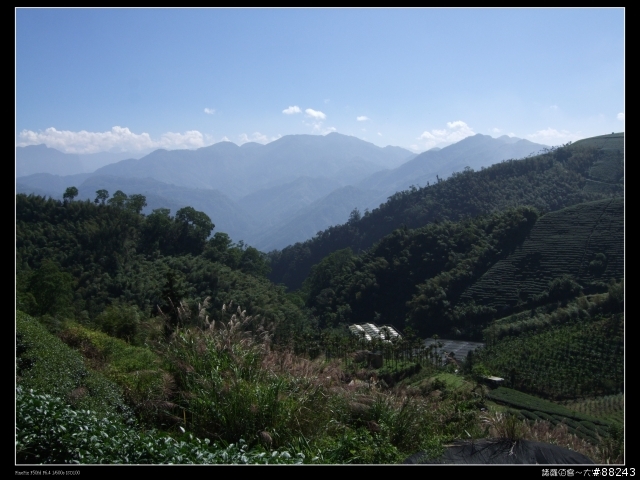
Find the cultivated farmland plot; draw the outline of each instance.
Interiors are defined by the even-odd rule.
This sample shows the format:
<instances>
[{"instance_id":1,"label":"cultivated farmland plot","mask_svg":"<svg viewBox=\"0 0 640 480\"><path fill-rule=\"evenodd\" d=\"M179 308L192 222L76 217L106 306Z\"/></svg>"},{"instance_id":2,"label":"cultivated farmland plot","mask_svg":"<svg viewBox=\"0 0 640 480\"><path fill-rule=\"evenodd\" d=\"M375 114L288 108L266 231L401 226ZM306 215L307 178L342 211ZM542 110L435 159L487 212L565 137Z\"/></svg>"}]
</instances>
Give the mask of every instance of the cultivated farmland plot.
<instances>
[{"instance_id":1,"label":"cultivated farmland plot","mask_svg":"<svg viewBox=\"0 0 640 480\"><path fill-rule=\"evenodd\" d=\"M490 400L506 405L516 410L525 418L531 421L547 421L554 425L562 423L567 425L570 432L593 442L597 442L599 438L607 436L612 422L584 413L578 412L569 408L514 390L502 386L487 395Z\"/></svg>"},{"instance_id":2,"label":"cultivated farmland plot","mask_svg":"<svg viewBox=\"0 0 640 480\"><path fill-rule=\"evenodd\" d=\"M584 286L597 282L605 282L612 278L622 278L624 274L624 198L615 198L576 205L557 212L548 213L539 219L528 237L520 247L505 259L498 262L461 296L463 300L474 300L476 304L488 305L498 309L514 305L547 291L550 281L567 273Z\"/></svg>"}]
</instances>

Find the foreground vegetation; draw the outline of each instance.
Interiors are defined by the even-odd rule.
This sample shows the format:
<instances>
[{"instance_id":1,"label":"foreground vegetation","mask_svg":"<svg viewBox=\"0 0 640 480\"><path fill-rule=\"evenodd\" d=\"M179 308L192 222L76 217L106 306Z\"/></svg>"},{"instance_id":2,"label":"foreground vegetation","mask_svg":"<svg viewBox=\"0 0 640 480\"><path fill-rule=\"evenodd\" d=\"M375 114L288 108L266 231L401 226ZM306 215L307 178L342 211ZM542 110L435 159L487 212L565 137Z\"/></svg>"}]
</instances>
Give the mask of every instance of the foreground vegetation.
<instances>
[{"instance_id":1,"label":"foreground vegetation","mask_svg":"<svg viewBox=\"0 0 640 480\"><path fill-rule=\"evenodd\" d=\"M416 451L426 451L436 457L451 440L501 435L538 439L544 431L545 441L575 448L596 460L616 449L618 462L622 451L619 430L610 432L610 424L550 402L530 406L532 396L523 401L501 394L502 388L490 393L477 380L429 364L390 387L383 382L365 382L372 371L352 361L350 368L342 360L325 360L324 355L312 360L273 346L270 332L249 316L236 310L226 321L214 322L205 327L180 328L165 340L158 325L158 340L140 348L72 322L63 324L58 336L82 351L85 360L78 362L79 354L50 333L37 320L19 312L17 332L21 347L17 360L20 366L16 394L16 459L21 463L397 463ZM491 406L492 400L518 408L521 420L510 420ZM104 403L105 384L113 400ZM592 436L579 435L593 425ZM523 406L537 415L522 415ZM509 421L517 424L503 431Z\"/></svg>"},{"instance_id":2,"label":"foreground vegetation","mask_svg":"<svg viewBox=\"0 0 640 480\"><path fill-rule=\"evenodd\" d=\"M170 339L160 342L142 359L139 350L127 348L123 341L112 339L101 369L93 373L113 388L115 408L93 410L84 407L99 402L102 390L87 383L84 375L67 376L78 355L50 334L33 318L19 313L18 332L23 348L17 359L23 366L19 373L17 392L17 459L19 463L148 463L233 463L244 455L247 461L261 461L332 463L396 463L418 448L437 454L444 443L469 431L481 436L477 420L480 398L468 392L439 398L403 395L364 385L347 384L343 380L345 373L339 362L313 361L271 347L269 331L247 330L252 318L235 314L227 321L204 328L192 327L174 332ZM149 375L137 385L123 371L123 365L137 363L134 375ZM167 374L171 380L144 402L140 395L153 388L155 378L160 385ZM61 331L62 338L78 337L78 325L65 323ZM138 416L116 407L126 400L138 409ZM89 343L99 344L105 337L85 330ZM62 387L51 382L57 374L68 380ZM57 348L46 350L46 344L55 344ZM144 363L157 370L146 371Z\"/></svg>"}]
</instances>

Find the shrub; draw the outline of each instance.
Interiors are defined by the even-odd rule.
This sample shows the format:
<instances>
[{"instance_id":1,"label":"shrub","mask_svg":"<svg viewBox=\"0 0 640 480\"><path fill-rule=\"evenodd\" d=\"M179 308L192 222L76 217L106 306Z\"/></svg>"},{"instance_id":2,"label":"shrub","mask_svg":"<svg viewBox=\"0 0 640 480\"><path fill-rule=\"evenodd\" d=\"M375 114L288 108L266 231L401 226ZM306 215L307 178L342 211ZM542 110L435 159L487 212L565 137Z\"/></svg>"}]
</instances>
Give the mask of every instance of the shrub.
<instances>
[{"instance_id":1,"label":"shrub","mask_svg":"<svg viewBox=\"0 0 640 480\"><path fill-rule=\"evenodd\" d=\"M96 319L96 323L99 329L111 336L126 340L131 343L135 343L141 318L141 311L135 306L117 303L107 307Z\"/></svg>"},{"instance_id":2,"label":"shrub","mask_svg":"<svg viewBox=\"0 0 640 480\"><path fill-rule=\"evenodd\" d=\"M303 453L292 454L287 451L266 452L260 449L250 450L244 440L225 446L213 444L207 439L202 440L186 433L179 440L154 431L144 432L122 421L121 417L111 415L101 416L90 410L75 410L58 398L17 387L16 392L16 463L57 464L71 463L94 464L196 464L301 463L306 459Z\"/></svg>"},{"instance_id":3,"label":"shrub","mask_svg":"<svg viewBox=\"0 0 640 480\"><path fill-rule=\"evenodd\" d=\"M522 421L515 415L508 413L507 414L500 412L491 412L483 415L483 422L489 429L490 434L498 438L513 441L522 439L525 431L525 427Z\"/></svg>"},{"instance_id":4,"label":"shrub","mask_svg":"<svg viewBox=\"0 0 640 480\"><path fill-rule=\"evenodd\" d=\"M391 444L387 436L373 434L364 428L354 429L346 428L341 435L334 437L328 437L315 445L319 449L317 463L340 464L377 464L400 463L402 456L396 447Z\"/></svg>"},{"instance_id":5,"label":"shrub","mask_svg":"<svg viewBox=\"0 0 640 480\"><path fill-rule=\"evenodd\" d=\"M123 394L128 403L143 419L152 421L159 415L164 416L161 411L168 407L174 406L168 401L172 388L172 380L169 374L161 368L161 359L148 348L132 346L123 340L112 337L103 332L95 331L73 323L67 323L64 330L60 334L64 342L77 349L106 377L121 387Z\"/></svg>"},{"instance_id":6,"label":"shrub","mask_svg":"<svg viewBox=\"0 0 640 480\"><path fill-rule=\"evenodd\" d=\"M119 387L99 373L91 371L85 366L82 356L67 346L59 339L50 333L36 320L21 312L16 313L16 359L18 383L25 388L34 389L40 392L63 398L79 408L90 408L100 413L118 413L129 415L130 411L126 405Z\"/></svg>"}]
</instances>

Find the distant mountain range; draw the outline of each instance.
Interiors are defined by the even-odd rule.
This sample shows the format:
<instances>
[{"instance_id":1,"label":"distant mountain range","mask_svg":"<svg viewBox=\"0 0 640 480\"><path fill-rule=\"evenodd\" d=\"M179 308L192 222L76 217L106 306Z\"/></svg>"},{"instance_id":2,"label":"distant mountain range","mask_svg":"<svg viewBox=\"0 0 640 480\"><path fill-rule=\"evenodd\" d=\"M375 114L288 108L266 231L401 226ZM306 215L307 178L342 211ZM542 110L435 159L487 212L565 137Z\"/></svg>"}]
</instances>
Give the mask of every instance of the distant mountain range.
<instances>
[{"instance_id":1,"label":"distant mountain range","mask_svg":"<svg viewBox=\"0 0 640 480\"><path fill-rule=\"evenodd\" d=\"M67 187L76 185L83 199L94 198L96 190L103 188L112 193L119 189L128 194L140 193L147 197L147 212L160 207L170 208L174 212L184 206L192 206L210 216L218 231L226 232L236 241L242 240L264 251L282 248L290 244L307 239L329 226L344 223L354 209L373 209L393 194L412 185L422 186L468 167L476 169L508 159L526 157L547 147L543 145L505 136L498 138L478 134L441 149L435 148L418 155L399 147L378 147L371 143L335 132L327 135L288 135L268 144L248 143L239 146L227 141L195 150L157 150L139 159L129 158L101 165L92 172L85 171L93 160L95 166L110 159L109 154L98 157L66 154L45 146L16 147L16 191L60 198Z\"/></svg>"},{"instance_id":2,"label":"distant mountain range","mask_svg":"<svg viewBox=\"0 0 640 480\"><path fill-rule=\"evenodd\" d=\"M539 212L550 212L581 203L624 196L624 133L615 133L581 140L566 147L550 150L532 157L498 163L484 169L459 172L442 181L423 187L397 192L377 208L363 214L359 220L355 214L347 222L316 232L312 238L270 253L272 271L269 278L275 283L282 283L292 290L299 289L313 267L329 255L348 249L357 253L370 249L384 238L393 234L402 239L406 230L418 229L427 225L459 221L523 206L533 207ZM456 257L440 256L435 250L424 258L436 255L444 264ZM566 233L553 241L568 243L572 241ZM408 258L417 253L406 250L400 257ZM366 273L362 279L363 284L370 284ZM598 250L597 236L593 236L593 244ZM421 254L413 257L419 264L422 260ZM589 255L582 259L590 263L594 259ZM386 256L383 246L378 256ZM461 237L453 243L467 241ZM613 234L614 228L611 224L608 228ZM555 256L553 261L563 263ZM550 249L558 250L557 245Z\"/></svg>"},{"instance_id":3,"label":"distant mountain range","mask_svg":"<svg viewBox=\"0 0 640 480\"><path fill-rule=\"evenodd\" d=\"M452 173L463 170L468 167L474 170L489 166L500 161L508 159L519 159L538 152L547 147L526 140L504 135L496 139L487 135L478 134L466 138L456 143L442 149L432 149L419 155L395 169L377 172L359 183L359 187L364 188L382 190L390 194L403 190L413 185L421 187L438 180L436 176L446 178Z\"/></svg>"},{"instance_id":4,"label":"distant mountain range","mask_svg":"<svg viewBox=\"0 0 640 480\"><path fill-rule=\"evenodd\" d=\"M95 174L104 174L121 177L149 177L163 182L191 188L206 188L219 190L234 200L238 200L257 191L289 183L301 177L332 179L340 186L351 185L378 171L400 165L416 155L409 151L395 146L382 148L356 138L335 133L324 136L314 135L292 135L283 137L266 145L247 143L240 146L230 142L220 142L213 145L195 150L158 150L138 160L129 160L109 165L96 170Z\"/></svg>"},{"instance_id":5,"label":"distant mountain range","mask_svg":"<svg viewBox=\"0 0 640 480\"><path fill-rule=\"evenodd\" d=\"M39 173L47 173L55 175L70 175L93 172L97 169L106 165L130 158L139 158L150 152L133 154L129 152L120 153L104 152L89 154L74 154L64 153L43 144L16 148L16 178Z\"/></svg>"}]
</instances>

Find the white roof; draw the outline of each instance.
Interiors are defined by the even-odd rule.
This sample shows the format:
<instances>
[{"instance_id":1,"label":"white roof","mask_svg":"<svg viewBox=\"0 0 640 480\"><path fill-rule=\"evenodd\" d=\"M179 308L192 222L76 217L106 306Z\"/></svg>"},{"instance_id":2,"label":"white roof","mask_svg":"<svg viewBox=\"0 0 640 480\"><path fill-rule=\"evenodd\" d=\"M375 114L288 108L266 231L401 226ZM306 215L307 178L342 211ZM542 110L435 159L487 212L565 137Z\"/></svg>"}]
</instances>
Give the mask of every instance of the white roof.
<instances>
[{"instance_id":1,"label":"white roof","mask_svg":"<svg viewBox=\"0 0 640 480\"><path fill-rule=\"evenodd\" d=\"M386 325L379 327L375 324L371 323L366 323L362 324L353 324L348 327L353 334L360 336L364 333L364 337L367 341L371 341L372 338L382 339L384 341L389 341L387 338L391 339L401 337L400 333L392 326Z\"/></svg>"}]
</instances>

